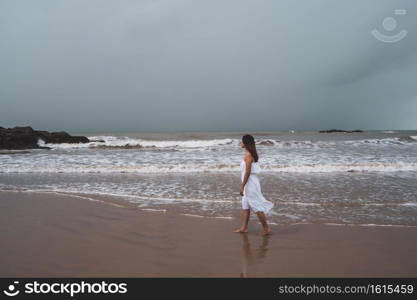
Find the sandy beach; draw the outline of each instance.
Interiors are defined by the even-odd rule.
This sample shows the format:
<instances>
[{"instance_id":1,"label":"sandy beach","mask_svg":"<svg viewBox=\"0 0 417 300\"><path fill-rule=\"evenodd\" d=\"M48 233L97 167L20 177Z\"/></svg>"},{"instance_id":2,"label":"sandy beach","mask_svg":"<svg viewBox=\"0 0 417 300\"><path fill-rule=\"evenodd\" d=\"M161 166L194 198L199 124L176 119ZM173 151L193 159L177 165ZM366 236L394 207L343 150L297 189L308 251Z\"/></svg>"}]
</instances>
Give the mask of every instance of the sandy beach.
<instances>
[{"instance_id":1,"label":"sandy beach","mask_svg":"<svg viewBox=\"0 0 417 300\"><path fill-rule=\"evenodd\" d=\"M382 1L357 2L321 0L231 1L100 1L100 9L94 1L43 1L41 6L35 1L2 1L0 23L1 50L0 111L0 277L6 282L4 294L20 292L22 278L143 278L213 278L255 277L284 282L285 278L343 278L385 278L417 279L417 85L416 27L417 1L400 1L398 5ZM195 297L210 289L223 296L224 289L215 286L191 294ZM249 233L235 233L246 228L247 215L241 213L250 208ZM260 211L265 213L272 232L267 237L268 227ZM172 289L160 284L158 290L174 293ZM257 293L262 289L247 285L247 289Z\"/></svg>"},{"instance_id":2,"label":"sandy beach","mask_svg":"<svg viewBox=\"0 0 417 300\"><path fill-rule=\"evenodd\" d=\"M417 227L406 227L336 226L303 224L272 227L273 234L268 237L259 236L260 227L255 220L251 221L249 234L236 234L231 231L239 225L240 220L190 217L168 212L143 211L132 205L106 199L91 201L78 197L48 193L10 192L0 192L0 238L1 244L0 277L197 277L417 277Z\"/></svg>"}]
</instances>

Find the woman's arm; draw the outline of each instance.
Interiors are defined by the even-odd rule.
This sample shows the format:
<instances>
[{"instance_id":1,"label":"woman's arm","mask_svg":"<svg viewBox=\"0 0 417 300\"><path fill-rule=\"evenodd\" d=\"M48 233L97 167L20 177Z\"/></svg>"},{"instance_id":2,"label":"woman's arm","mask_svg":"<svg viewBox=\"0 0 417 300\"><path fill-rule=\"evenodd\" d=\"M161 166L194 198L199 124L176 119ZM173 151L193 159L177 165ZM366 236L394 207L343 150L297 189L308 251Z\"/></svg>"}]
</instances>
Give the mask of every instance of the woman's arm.
<instances>
[{"instance_id":1,"label":"woman's arm","mask_svg":"<svg viewBox=\"0 0 417 300\"><path fill-rule=\"evenodd\" d=\"M246 184L248 180L251 173L251 164L253 159L250 153L247 153L245 156L244 160L245 162L245 173L242 184L241 183L240 191L240 195L243 196L244 187Z\"/></svg>"}]
</instances>

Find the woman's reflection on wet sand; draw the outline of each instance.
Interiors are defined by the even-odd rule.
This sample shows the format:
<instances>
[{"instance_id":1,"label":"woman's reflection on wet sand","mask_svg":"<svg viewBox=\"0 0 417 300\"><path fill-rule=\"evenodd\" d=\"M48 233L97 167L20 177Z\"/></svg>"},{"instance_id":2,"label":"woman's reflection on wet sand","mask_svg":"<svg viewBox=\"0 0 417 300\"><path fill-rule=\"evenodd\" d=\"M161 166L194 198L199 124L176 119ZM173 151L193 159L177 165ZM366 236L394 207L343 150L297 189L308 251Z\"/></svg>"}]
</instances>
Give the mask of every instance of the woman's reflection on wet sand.
<instances>
[{"instance_id":1,"label":"woman's reflection on wet sand","mask_svg":"<svg viewBox=\"0 0 417 300\"><path fill-rule=\"evenodd\" d=\"M249 267L254 265L259 264L265 260L268 249L268 244L270 236L269 235L261 237L256 237L257 239L261 238L261 242L258 248L256 248L254 253L248 236L248 234L241 234L242 238L242 269L240 277L248 277L248 271Z\"/></svg>"}]
</instances>

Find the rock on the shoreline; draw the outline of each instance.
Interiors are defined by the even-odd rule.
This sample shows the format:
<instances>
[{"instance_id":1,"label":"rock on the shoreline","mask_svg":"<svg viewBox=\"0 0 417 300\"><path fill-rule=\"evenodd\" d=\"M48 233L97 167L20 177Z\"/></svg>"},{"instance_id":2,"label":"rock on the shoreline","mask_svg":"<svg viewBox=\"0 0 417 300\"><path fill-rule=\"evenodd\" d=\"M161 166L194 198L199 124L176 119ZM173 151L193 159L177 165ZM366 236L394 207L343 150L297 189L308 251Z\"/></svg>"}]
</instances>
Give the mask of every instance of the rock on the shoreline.
<instances>
[{"instance_id":1,"label":"rock on the shoreline","mask_svg":"<svg viewBox=\"0 0 417 300\"><path fill-rule=\"evenodd\" d=\"M72 136L65 132L58 132L38 131L34 130L29 126L22 127L6 128L0 127L0 149L16 150L17 149L38 149L43 148L49 149L49 147L42 147L38 145L38 140L41 139L46 143L86 143L90 142L88 138L84 136Z\"/></svg>"},{"instance_id":2,"label":"rock on the shoreline","mask_svg":"<svg viewBox=\"0 0 417 300\"><path fill-rule=\"evenodd\" d=\"M361 130L357 130L349 131L337 129L332 129L328 130L322 130L318 132L321 133L357 133L355 132L360 133L364 131Z\"/></svg>"}]
</instances>

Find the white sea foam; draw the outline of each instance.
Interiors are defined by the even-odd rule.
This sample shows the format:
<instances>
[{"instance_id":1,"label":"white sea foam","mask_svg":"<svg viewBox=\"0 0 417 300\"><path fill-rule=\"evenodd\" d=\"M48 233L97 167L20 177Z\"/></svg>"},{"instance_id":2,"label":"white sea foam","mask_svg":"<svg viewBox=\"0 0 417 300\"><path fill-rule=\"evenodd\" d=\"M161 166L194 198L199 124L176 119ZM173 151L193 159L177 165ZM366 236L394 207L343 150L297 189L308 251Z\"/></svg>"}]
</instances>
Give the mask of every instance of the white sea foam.
<instances>
[{"instance_id":1,"label":"white sea foam","mask_svg":"<svg viewBox=\"0 0 417 300\"><path fill-rule=\"evenodd\" d=\"M230 145L237 146L240 140L235 138L213 139L187 140L153 140L136 138L125 136L114 136L105 135L101 136L88 136L92 142L88 143L64 143L60 144L46 143L41 139L37 142L39 146L46 146L54 149L69 150L73 149L100 148L133 148L156 149L193 149L213 147L220 147ZM281 140L266 138L259 138L256 144L262 147L296 148L327 147L332 147L338 145L350 145L354 146L367 145L402 145L409 144L409 141L399 138L365 139L359 140L335 141L337 140L327 141L295 140ZM417 136L410 136L410 138L417 140ZM396 133L393 131L388 131L384 133Z\"/></svg>"},{"instance_id":2,"label":"white sea foam","mask_svg":"<svg viewBox=\"0 0 417 300\"><path fill-rule=\"evenodd\" d=\"M280 200L279 204L289 205L306 206L321 206L321 204L319 203L313 203L297 202L281 201Z\"/></svg>"},{"instance_id":3,"label":"white sea foam","mask_svg":"<svg viewBox=\"0 0 417 300\"><path fill-rule=\"evenodd\" d=\"M43 164L38 160L36 164L24 166L17 164L4 166L0 168L0 173L101 173L105 174L118 173L140 174L177 173L210 173L239 172L240 168L237 164L186 164L136 165L129 166L105 165L101 165L97 163L92 159L88 164L71 166L63 165ZM386 162L362 162L364 163L340 164L318 164L296 165L270 165L266 164L262 166L263 172L306 173L354 172L386 172L409 171L417 171L417 163L399 162L392 163Z\"/></svg>"},{"instance_id":4,"label":"white sea foam","mask_svg":"<svg viewBox=\"0 0 417 300\"><path fill-rule=\"evenodd\" d=\"M394 163L382 162L362 162L364 163L342 164L320 164L302 165L280 166L272 166L266 165L263 169L267 171L278 172L305 173L314 173L321 172L319 173L340 172L384 172L407 171L417 171L417 163L412 163L398 162Z\"/></svg>"},{"instance_id":5,"label":"white sea foam","mask_svg":"<svg viewBox=\"0 0 417 300\"><path fill-rule=\"evenodd\" d=\"M227 139L195 140L155 140L137 139L124 136L90 136L89 139L93 142L87 143L63 143L59 144L47 143L40 139L38 142L38 146L46 146L55 149L71 149L86 148L109 147L107 148L116 147L133 147L156 148L201 148L219 146L231 144L238 141L229 138Z\"/></svg>"},{"instance_id":6,"label":"white sea foam","mask_svg":"<svg viewBox=\"0 0 417 300\"><path fill-rule=\"evenodd\" d=\"M215 216L217 217L213 217L211 218L220 219L226 219L230 220L231 219L235 219L233 217L229 216Z\"/></svg>"},{"instance_id":7,"label":"white sea foam","mask_svg":"<svg viewBox=\"0 0 417 300\"><path fill-rule=\"evenodd\" d=\"M166 205L181 204L175 209L180 209L182 215L191 217L200 218L233 219L231 215L232 210L240 209L240 202L231 200L221 200L216 202L216 199L172 198L156 197L148 197L118 194L107 192L96 192L89 191L84 193L79 191L69 191L65 188L61 190L57 189L33 189L19 190L15 192L31 193L49 193L74 197L96 202L101 202L105 204L120 207L127 207L110 201L101 200L101 195L112 196L118 196L114 199L126 200L136 204L141 210L153 212L167 212ZM346 226L385 227L417 227L411 213L411 218L389 218L382 218L375 220L375 212L371 210L366 213L370 219L366 219L362 212L363 219L359 221L354 218L349 218L356 213L349 211L349 215L329 218L336 221L321 223L317 223L309 217L309 210L280 207L279 203L285 203L297 205L301 203L291 202L278 202L278 207L270 212L270 217L271 225L290 225L288 226L303 224L321 224L331 226ZM417 207L417 203L413 201L402 203L385 203L381 206L388 206L392 205L403 206L413 208ZM327 215L333 211L330 207L324 211L320 209L310 208L316 212L320 212L319 216L319 220L325 220ZM222 203L226 202L232 205L223 206ZM8 190L8 192L14 192L14 190ZM207 211L211 215L206 215ZM368 206L364 203L363 207ZM371 205L376 203L368 203ZM211 203L213 205L206 205ZM371 222L365 223L369 220Z\"/></svg>"},{"instance_id":8,"label":"white sea foam","mask_svg":"<svg viewBox=\"0 0 417 300\"><path fill-rule=\"evenodd\" d=\"M282 148L324 148L342 146L346 145L353 146L362 146L366 145L371 146L381 146L404 145L408 145L411 143L409 141L399 138L383 138L381 139L373 139L351 140L347 140L333 141L335 140L327 141L312 141L306 140L302 141L290 140L271 140L259 141L257 144L261 145L267 143L267 144ZM409 136L413 139L417 140L417 136Z\"/></svg>"},{"instance_id":9,"label":"white sea foam","mask_svg":"<svg viewBox=\"0 0 417 300\"><path fill-rule=\"evenodd\" d=\"M232 138L181 140L156 140L142 139L124 136L97 135L88 137L94 142L83 144L46 144L40 140L38 144L54 148L51 150L42 150L0 155L0 173L39 173L46 174L50 173L95 174L159 174L182 173L240 173L239 163L241 159L242 151L238 146L238 139ZM280 173L307 173L358 172L417 172L417 160L415 154L417 150L417 144L411 140L417 136L405 137L400 140L398 137L378 139L317 141L303 140L278 140L279 137L264 136L257 139L258 149L261 159L260 164L263 172Z\"/></svg>"},{"instance_id":10,"label":"white sea foam","mask_svg":"<svg viewBox=\"0 0 417 300\"><path fill-rule=\"evenodd\" d=\"M168 211L165 209L155 209L145 208L140 209L144 211L155 212L161 212L165 213Z\"/></svg>"},{"instance_id":11,"label":"white sea foam","mask_svg":"<svg viewBox=\"0 0 417 300\"><path fill-rule=\"evenodd\" d=\"M182 215L190 217L200 218L204 218L205 217L201 215L189 214L182 214Z\"/></svg>"},{"instance_id":12,"label":"white sea foam","mask_svg":"<svg viewBox=\"0 0 417 300\"><path fill-rule=\"evenodd\" d=\"M115 193L110 190L98 191L84 191L81 189L70 191L68 189L54 188L52 187L47 189L26 189L25 192L33 192L58 193L70 195L74 195L77 197L83 197L90 198L86 196L75 195L77 194L85 194L89 195L93 194L106 196L110 196L122 199L127 200L133 203L137 203L145 201L150 201L153 203L199 203L206 204L215 203L213 204L230 203L232 200L218 199L209 199L178 197L160 197L156 196L136 195L132 195L121 192L122 193Z\"/></svg>"}]
</instances>

